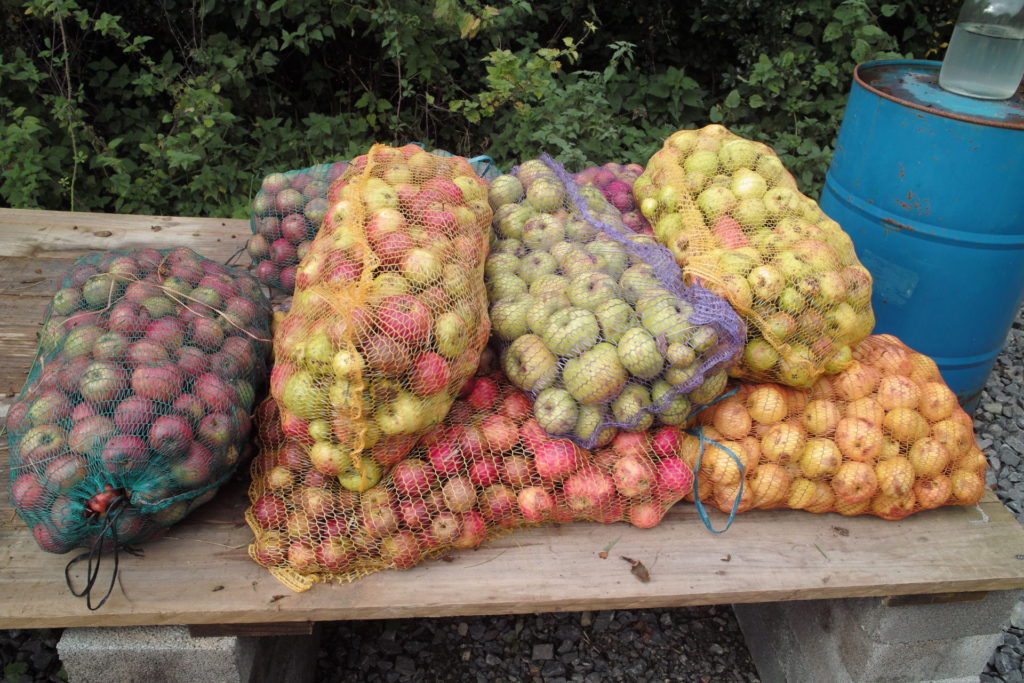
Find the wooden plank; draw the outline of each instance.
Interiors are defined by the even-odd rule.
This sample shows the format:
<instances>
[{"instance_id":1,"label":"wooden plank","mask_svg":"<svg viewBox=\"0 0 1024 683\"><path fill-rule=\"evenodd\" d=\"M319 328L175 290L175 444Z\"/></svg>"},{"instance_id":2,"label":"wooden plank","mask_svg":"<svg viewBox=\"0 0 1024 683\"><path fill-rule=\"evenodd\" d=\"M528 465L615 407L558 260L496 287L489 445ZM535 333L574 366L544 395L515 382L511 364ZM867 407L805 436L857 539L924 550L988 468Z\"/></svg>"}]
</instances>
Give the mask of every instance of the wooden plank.
<instances>
[{"instance_id":1,"label":"wooden plank","mask_svg":"<svg viewBox=\"0 0 1024 683\"><path fill-rule=\"evenodd\" d=\"M973 592L958 592L893 596L887 596L882 602L884 606L890 607L969 602L976 602L984 600L988 596L988 591L977 591Z\"/></svg>"},{"instance_id":2,"label":"wooden plank","mask_svg":"<svg viewBox=\"0 0 1024 683\"><path fill-rule=\"evenodd\" d=\"M588 523L521 530L496 539L478 550L454 553L448 560L433 560L406 572L384 571L348 584L319 585L305 593L293 594L248 558L246 548L252 534L240 519L247 503L242 481L159 540L147 545L144 558L123 557L121 579L108 603L94 614L68 592L62 573L68 556L49 555L37 549L29 533L7 509L0 508L0 628L162 624L239 623L446 616L630 608L998 590L1024 588L1024 562L1015 558L1024 551L1024 530L990 492L979 508L942 508L893 523L871 517L846 518L835 514L813 515L798 511L753 511L740 516L728 533L716 537L703 528L692 505L680 504L655 529L639 530L624 524L604 525ZM641 584L621 555L639 559L650 569L651 582ZM615 547L607 560L597 555L614 540ZM720 527L724 517L713 511L713 521Z\"/></svg>"},{"instance_id":3,"label":"wooden plank","mask_svg":"<svg viewBox=\"0 0 1024 683\"><path fill-rule=\"evenodd\" d=\"M107 605L93 613L64 585L63 568L69 557L43 553L7 504L6 486L0 486L0 628L177 624L242 624L654 607L805 599L950 593L1024 588L1024 529L990 492L977 508L948 508L922 513L899 522L788 511L754 511L740 516L729 533L718 536L706 532L691 505L677 505L657 528L642 531L626 525L581 524L521 530L496 539L476 551L459 552L405 572L385 571L346 585L321 585L304 594L293 594L247 557L246 547L253 536L241 517L248 504L244 474L211 503L147 547L144 558L122 557L122 575ZM20 386L35 346L35 332L64 261L94 249L190 245L211 258L226 259L247 236L245 221L0 210L0 254L15 266L0 295L1 390ZM631 575L622 555L639 559L650 569L651 581L643 584ZM40 276L39 293L17 291L20 282ZM608 560L597 555L612 542L616 543ZM720 528L724 516L712 511L712 519ZM0 450L0 472L6 467L6 453Z\"/></svg>"},{"instance_id":4,"label":"wooden plank","mask_svg":"<svg viewBox=\"0 0 1024 683\"><path fill-rule=\"evenodd\" d=\"M222 261L227 259L244 245L250 233L248 220L231 219L130 215L9 209L0 209L0 256L21 257L73 258L90 252L116 249L159 248L173 248L186 245L207 257Z\"/></svg>"}]
</instances>

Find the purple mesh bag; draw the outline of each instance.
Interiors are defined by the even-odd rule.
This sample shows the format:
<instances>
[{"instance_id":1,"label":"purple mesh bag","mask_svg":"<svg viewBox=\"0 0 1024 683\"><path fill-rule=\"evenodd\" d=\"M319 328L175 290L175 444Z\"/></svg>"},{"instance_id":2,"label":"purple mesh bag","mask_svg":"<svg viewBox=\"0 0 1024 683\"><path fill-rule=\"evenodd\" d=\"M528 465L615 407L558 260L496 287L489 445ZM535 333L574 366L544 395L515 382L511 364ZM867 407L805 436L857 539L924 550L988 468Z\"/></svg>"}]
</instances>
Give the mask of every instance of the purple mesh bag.
<instances>
[{"instance_id":1,"label":"purple mesh bag","mask_svg":"<svg viewBox=\"0 0 1024 683\"><path fill-rule=\"evenodd\" d=\"M578 186L561 165L545 155L493 180L488 197L495 212L492 251L484 270L491 302L492 328L501 341L502 366L511 381L535 399L534 413L541 426L552 436L567 437L587 450L608 443L618 430L643 431L658 423L683 425L696 407L710 403L725 389L727 369L735 362L745 339L745 326L726 301L700 286L686 286L671 253L648 236L638 235L624 225L621 215L595 188Z\"/></svg>"}]
</instances>

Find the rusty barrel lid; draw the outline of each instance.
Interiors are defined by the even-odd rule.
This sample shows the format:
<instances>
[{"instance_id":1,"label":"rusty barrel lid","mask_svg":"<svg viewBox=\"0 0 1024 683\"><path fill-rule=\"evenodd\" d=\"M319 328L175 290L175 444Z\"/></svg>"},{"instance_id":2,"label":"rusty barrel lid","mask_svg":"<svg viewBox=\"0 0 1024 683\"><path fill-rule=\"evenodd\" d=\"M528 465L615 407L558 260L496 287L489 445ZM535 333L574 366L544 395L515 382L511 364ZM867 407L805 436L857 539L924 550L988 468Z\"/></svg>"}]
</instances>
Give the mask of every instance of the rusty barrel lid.
<instances>
[{"instance_id":1,"label":"rusty barrel lid","mask_svg":"<svg viewBox=\"0 0 1024 683\"><path fill-rule=\"evenodd\" d=\"M939 86L938 77L942 62L926 60L880 60L860 64L855 68L854 79L856 83L879 96L902 105L935 115L987 126L1024 130L1024 90L1020 89L1008 100L988 100L973 98L949 92Z\"/></svg>"}]
</instances>

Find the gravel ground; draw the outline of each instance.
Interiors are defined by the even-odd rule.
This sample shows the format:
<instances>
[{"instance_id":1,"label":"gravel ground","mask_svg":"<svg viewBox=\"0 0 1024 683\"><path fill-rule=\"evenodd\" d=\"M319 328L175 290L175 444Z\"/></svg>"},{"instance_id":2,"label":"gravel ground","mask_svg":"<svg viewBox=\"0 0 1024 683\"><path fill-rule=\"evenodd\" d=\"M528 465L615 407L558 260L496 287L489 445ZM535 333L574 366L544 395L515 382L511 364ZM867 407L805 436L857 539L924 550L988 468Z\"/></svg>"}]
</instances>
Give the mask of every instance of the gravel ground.
<instances>
[{"instance_id":1,"label":"gravel ground","mask_svg":"<svg viewBox=\"0 0 1024 683\"><path fill-rule=\"evenodd\" d=\"M731 607L725 606L485 617L338 622L324 625L317 680L321 682L361 681L545 681L759 681ZM1024 524L1024 312L1022 308L974 414L976 435L989 458L988 484ZM55 648L60 630L34 631L0 631L0 683L26 681L65 681ZM980 679L982 683L1001 681L1024 683L1024 603L1022 599Z\"/></svg>"}]
</instances>

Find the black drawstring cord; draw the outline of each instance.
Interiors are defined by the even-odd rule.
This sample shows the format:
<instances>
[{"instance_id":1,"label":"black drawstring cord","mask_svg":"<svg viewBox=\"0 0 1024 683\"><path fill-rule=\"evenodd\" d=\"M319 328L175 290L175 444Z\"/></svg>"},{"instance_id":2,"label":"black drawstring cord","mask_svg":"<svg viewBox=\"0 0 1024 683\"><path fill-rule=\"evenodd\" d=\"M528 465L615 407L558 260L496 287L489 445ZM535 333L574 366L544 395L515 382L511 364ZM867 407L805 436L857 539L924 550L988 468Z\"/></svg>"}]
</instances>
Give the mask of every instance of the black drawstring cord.
<instances>
[{"instance_id":1,"label":"black drawstring cord","mask_svg":"<svg viewBox=\"0 0 1024 683\"><path fill-rule=\"evenodd\" d=\"M88 552L80 554L68 562L65 568L65 577L68 588L77 597L85 597L89 611L95 611L102 607L111 594L117 577L119 562L119 549L117 523L128 503L128 497L121 493L112 500L107 510L103 527L100 533L94 540ZM110 583L102 599L94 606L92 602L92 591L98 578L104 549L103 544L109 531L113 547L113 567ZM83 560L87 560L86 585L80 592L73 586L70 574L71 567ZM141 551L126 546L124 550L132 555L141 556Z\"/></svg>"}]
</instances>

